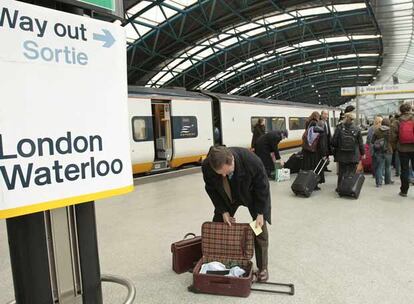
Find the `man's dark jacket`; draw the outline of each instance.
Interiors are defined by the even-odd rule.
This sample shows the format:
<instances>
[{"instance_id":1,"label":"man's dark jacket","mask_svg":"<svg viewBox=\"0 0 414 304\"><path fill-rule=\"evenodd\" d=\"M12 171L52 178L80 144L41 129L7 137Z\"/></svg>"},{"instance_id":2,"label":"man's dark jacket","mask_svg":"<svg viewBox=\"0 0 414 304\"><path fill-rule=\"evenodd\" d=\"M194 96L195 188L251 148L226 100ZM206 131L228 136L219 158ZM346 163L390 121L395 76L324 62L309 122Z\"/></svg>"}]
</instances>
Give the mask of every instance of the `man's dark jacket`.
<instances>
[{"instance_id":1,"label":"man's dark jacket","mask_svg":"<svg viewBox=\"0 0 414 304\"><path fill-rule=\"evenodd\" d=\"M232 196L234 204L247 206L252 217L255 219L258 214L263 214L266 221L271 224L271 202L268 178L264 167L260 159L253 153L247 149L243 148L231 147L230 149L234 157L235 163L235 169L232 177L229 181L231 188ZM202 164L202 170L205 183L205 188L215 207L215 213L222 214L229 211L231 202L226 193L223 186L223 177L215 172L211 167L209 163L209 157L207 157Z\"/></svg>"},{"instance_id":2,"label":"man's dark jacket","mask_svg":"<svg viewBox=\"0 0 414 304\"><path fill-rule=\"evenodd\" d=\"M269 156L272 151L275 155L276 160L280 160L281 158L279 153L278 146L279 143L282 139L282 132L280 131L270 131L264 135L259 138L256 142L255 151L259 156L260 157L263 153L263 155L267 155Z\"/></svg>"}]
</instances>

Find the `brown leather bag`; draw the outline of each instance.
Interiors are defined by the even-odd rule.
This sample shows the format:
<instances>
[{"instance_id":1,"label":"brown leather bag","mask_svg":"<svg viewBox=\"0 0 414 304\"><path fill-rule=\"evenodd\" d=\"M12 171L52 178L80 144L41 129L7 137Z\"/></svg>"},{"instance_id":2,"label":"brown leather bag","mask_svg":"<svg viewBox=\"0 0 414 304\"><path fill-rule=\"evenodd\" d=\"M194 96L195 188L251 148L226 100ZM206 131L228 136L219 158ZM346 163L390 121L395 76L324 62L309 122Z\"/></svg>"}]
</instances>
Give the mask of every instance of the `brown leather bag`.
<instances>
[{"instance_id":1,"label":"brown leather bag","mask_svg":"<svg viewBox=\"0 0 414 304\"><path fill-rule=\"evenodd\" d=\"M172 269L178 274L186 272L193 268L197 262L202 258L201 236L197 236L193 233L187 233L181 241L176 242L171 245L172 259ZM189 236L193 236L193 238L185 239Z\"/></svg>"}]
</instances>

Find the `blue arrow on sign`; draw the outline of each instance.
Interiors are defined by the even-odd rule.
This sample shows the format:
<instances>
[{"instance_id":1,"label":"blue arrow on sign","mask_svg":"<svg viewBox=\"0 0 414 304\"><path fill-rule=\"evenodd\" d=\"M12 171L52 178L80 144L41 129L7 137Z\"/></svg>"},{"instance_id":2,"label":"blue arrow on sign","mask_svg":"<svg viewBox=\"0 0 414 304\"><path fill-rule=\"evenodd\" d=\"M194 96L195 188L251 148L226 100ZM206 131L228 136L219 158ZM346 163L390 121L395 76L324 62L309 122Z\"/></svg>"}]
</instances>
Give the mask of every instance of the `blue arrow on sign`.
<instances>
[{"instance_id":1,"label":"blue arrow on sign","mask_svg":"<svg viewBox=\"0 0 414 304\"><path fill-rule=\"evenodd\" d=\"M102 29L102 30L104 34L101 34L93 33L93 39L96 40L105 42L103 45L103 47L108 48L112 46L115 42L115 40L113 36L110 31L106 30L107 29Z\"/></svg>"}]
</instances>

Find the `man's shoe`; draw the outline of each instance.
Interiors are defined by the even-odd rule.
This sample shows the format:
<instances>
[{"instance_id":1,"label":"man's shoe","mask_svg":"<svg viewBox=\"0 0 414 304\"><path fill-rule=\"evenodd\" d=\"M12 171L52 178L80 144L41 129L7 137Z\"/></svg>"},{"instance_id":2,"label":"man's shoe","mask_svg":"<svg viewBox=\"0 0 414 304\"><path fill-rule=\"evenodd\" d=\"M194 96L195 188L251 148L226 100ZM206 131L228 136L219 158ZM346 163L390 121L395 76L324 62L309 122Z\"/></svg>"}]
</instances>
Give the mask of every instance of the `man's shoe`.
<instances>
[{"instance_id":1,"label":"man's shoe","mask_svg":"<svg viewBox=\"0 0 414 304\"><path fill-rule=\"evenodd\" d=\"M268 281L269 277L267 269L262 269L264 270L259 270L257 273L257 281L260 282L264 282Z\"/></svg>"},{"instance_id":2,"label":"man's shoe","mask_svg":"<svg viewBox=\"0 0 414 304\"><path fill-rule=\"evenodd\" d=\"M326 169L323 171L328 172L332 172L332 170Z\"/></svg>"},{"instance_id":3,"label":"man's shoe","mask_svg":"<svg viewBox=\"0 0 414 304\"><path fill-rule=\"evenodd\" d=\"M314 189L314 191L318 191L322 189L318 186L317 185Z\"/></svg>"},{"instance_id":4,"label":"man's shoe","mask_svg":"<svg viewBox=\"0 0 414 304\"><path fill-rule=\"evenodd\" d=\"M403 197L407 197L407 193L399 192L399 195Z\"/></svg>"}]
</instances>

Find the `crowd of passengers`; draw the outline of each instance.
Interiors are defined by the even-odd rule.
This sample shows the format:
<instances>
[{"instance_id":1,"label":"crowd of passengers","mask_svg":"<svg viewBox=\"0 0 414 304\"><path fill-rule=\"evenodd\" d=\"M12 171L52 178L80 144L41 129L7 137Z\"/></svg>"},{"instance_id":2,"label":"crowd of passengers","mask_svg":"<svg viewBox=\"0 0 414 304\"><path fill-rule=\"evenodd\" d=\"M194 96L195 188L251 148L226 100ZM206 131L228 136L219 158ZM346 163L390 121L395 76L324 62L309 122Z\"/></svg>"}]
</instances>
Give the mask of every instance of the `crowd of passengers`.
<instances>
[{"instance_id":1,"label":"crowd of passengers","mask_svg":"<svg viewBox=\"0 0 414 304\"><path fill-rule=\"evenodd\" d=\"M302 149L303 160L301 164L301 170L314 170L321 161L326 161L325 169L319 173L319 184L314 190L320 190L319 185L325 182L324 172L328 171L329 159L332 155L337 165L338 185L344 177L351 176L364 169L362 165L368 163L377 187L394 184L392 176L400 177L401 183L399 195L403 197L407 197L409 185L414 183L414 116L412 106L408 103L403 103L399 109L399 113L388 117L376 116L372 125L369 127L365 145L361 132L361 128L356 125L355 107L349 105L342 114L332 136L329 122L328 111L314 112L308 117L302 138L303 142ZM279 142L288 137L287 130L265 132L265 119L260 118L254 127L251 148L262 161L269 178L274 174L274 162L280 162L283 167L278 147ZM394 174L392 174L392 167L395 169Z\"/></svg>"}]
</instances>

